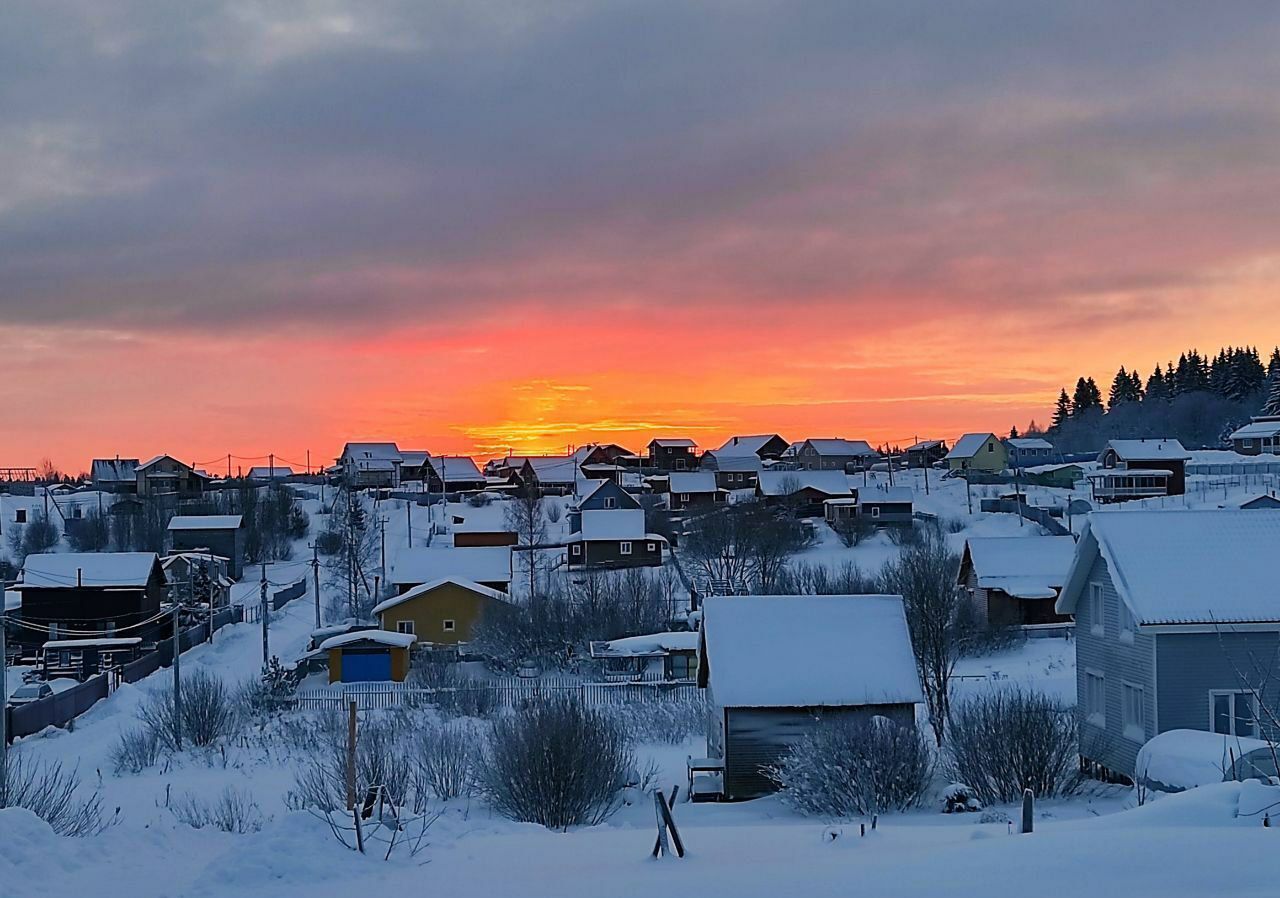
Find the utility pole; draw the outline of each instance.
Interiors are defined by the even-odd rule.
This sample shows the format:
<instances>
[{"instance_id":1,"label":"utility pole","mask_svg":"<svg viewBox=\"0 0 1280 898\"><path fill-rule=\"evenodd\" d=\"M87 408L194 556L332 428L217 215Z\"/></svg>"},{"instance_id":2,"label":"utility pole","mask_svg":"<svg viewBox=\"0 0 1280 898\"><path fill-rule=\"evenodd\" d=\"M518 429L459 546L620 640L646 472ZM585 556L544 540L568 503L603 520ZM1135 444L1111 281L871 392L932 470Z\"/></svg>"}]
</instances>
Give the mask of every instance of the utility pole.
<instances>
[{"instance_id":1,"label":"utility pole","mask_svg":"<svg viewBox=\"0 0 1280 898\"><path fill-rule=\"evenodd\" d=\"M0 780L7 776L7 734L8 712L7 662L6 629L7 625L6 616L2 595L0 595Z\"/></svg>"},{"instance_id":2,"label":"utility pole","mask_svg":"<svg viewBox=\"0 0 1280 898\"><path fill-rule=\"evenodd\" d=\"M315 620L316 630L322 626L321 619L319 570L318 555L318 543L314 542L310 546L313 550L313 557L312 561L315 610Z\"/></svg>"},{"instance_id":3,"label":"utility pole","mask_svg":"<svg viewBox=\"0 0 1280 898\"><path fill-rule=\"evenodd\" d=\"M229 452L227 455L227 479L230 480L232 475L232 457Z\"/></svg>"},{"instance_id":4,"label":"utility pole","mask_svg":"<svg viewBox=\"0 0 1280 898\"><path fill-rule=\"evenodd\" d=\"M310 476L311 472L310 450L308 448L306 451L306 461L307 475Z\"/></svg>"},{"instance_id":5,"label":"utility pole","mask_svg":"<svg viewBox=\"0 0 1280 898\"><path fill-rule=\"evenodd\" d=\"M412 506L413 504L411 500L406 500L406 515L407 519L408 547L412 548Z\"/></svg>"},{"instance_id":6,"label":"utility pole","mask_svg":"<svg viewBox=\"0 0 1280 898\"><path fill-rule=\"evenodd\" d=\"M968 470L965 471L966 494L968 511L971 516L973 512L972 505L971 481Z\"/></svg>"},{"instance_id":7,"label":"utility pole","mask_svg":"<svg viewBox=\"0 0 1280 898\"><path fill-rule=\"evenodd\" d=\"M274 486L274 454L269 452L269 484Z\"/></svg>"},{"instance_id":8,"label":"utility pole","mask_svg":"<svg viewBox=\"0 0 1280 898\"><path fill-rule=\"evenodd\" d=\"M174 703L174 736L176 749L180 751L182 747L182 710L180 672L180 655L181 651L179 618L180 602L174 601L172 645L173 649Z\"/></svg>"},{"instance_id":9,"label":"utility pole","mask_svg":"<svg viewBox=\"0 0 1280 898\"><path fill-rule=\"evenodd\" d=\"M263 662L264 670L269 660L269 617L268 594L268 583L265 572L266 561L264 557L262 564L260 587Z\"/></svg>"},{"instance_id":10,"label":"utility pole","mask_svg":"<svg viewBox=\"0 0 1280 898\"><path fill-rule=\"evenodd\" d=\"M386 550L385 533L386 517L379 515L378 521L380 529L380 566L384 577L386 572Z\"/></svg>"}]
</instances>

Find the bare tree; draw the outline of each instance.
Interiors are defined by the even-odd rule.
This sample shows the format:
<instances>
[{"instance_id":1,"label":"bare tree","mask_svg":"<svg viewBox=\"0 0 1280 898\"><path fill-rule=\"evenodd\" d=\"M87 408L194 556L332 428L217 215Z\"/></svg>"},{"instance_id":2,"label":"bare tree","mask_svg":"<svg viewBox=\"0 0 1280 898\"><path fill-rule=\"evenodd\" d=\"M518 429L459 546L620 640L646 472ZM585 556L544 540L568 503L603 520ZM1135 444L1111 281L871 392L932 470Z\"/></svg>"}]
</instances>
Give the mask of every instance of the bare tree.
<instances>
[{"instance_id":1,"label":"bare tree","mask_svg":"<svg viewBox=\"0 0 1280 898\"><path fill-rule=\"evenodd\" d=\"M759 503L742 503L721 508L693 520L682 546L682 555L691 561L695 571L712 580L723 580L736 585L753 584L759 590L768 591L776 584L788 561L806 542L802 525L792 517Z\"/></svg>"},{"instance_id":2,"label":"bare tree","mask_svg":"<svg viewBox=\"0 0 1280 898\"><path fill-rule=\"evenodd\" d=\"M8 538L11 556L16 563L21 564L27 555L44 553L54 548L60 539L59 530L50 517L42 511L36 511L24 525L11 527Z\"/></svg>"},{"instance_id":3,"label":"bare tree","mask_svg":"<svg viewBox=\"0 0 1280 898\"><path fill-rule=\"evenodd\" d=\"M345 491L334 503L333 510L329 518L326 539L329 545L337 549L326 557L327 583L335 593L346 596L345 616L360 618L365 616L377 601L366 573L371 568L378 549L377 538L374 528L368 526L367 516L359 495ZM335 609L335 617L343 614L343 609Z\"/></svg>"},{"instance_id":4,"label":"bare tree","mask_svg":"<svg viewBox=\"0 0 1280 898\"><path fill-rule=\"evenodd\" d=\"M516 534L520 546L526 547L524 551L517 553L520 559L521 566L527 575L528 596L532 602L537 595L538 578L547 566L543 556L537 547L543 545L547 538L547 521L543 500L536 485L531 483L525 485L507 505L505 512L506 527Z\"/></svg>"}]
</instances>

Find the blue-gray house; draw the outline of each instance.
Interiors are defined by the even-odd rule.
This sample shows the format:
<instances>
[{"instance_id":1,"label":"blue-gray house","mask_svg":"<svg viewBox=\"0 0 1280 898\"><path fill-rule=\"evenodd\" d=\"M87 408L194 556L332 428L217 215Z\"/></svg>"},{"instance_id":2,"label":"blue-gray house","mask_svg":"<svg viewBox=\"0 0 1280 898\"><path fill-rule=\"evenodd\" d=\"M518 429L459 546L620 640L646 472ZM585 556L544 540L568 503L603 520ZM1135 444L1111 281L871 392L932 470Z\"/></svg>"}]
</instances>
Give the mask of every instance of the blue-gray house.
<instances>
[{"instance_id":1,"label":"blue-gray house","mask_svg":"<svg viewBox=\"0 0 1280 898\"><path fill-rule=\"evenodd\" d=\"M1280 544L1280 510L1097 511L1089 517L1056 609L1074 615L1076 624L1077 690L1081 757L1099 774L1135 778L1138 749L1155 735L1174 729L1193 729L1236 736L1274 738L1278 735L1262 708L1277 708L1280 692L1280 583L1275 560Z\"/></svg>"}]
</instances>

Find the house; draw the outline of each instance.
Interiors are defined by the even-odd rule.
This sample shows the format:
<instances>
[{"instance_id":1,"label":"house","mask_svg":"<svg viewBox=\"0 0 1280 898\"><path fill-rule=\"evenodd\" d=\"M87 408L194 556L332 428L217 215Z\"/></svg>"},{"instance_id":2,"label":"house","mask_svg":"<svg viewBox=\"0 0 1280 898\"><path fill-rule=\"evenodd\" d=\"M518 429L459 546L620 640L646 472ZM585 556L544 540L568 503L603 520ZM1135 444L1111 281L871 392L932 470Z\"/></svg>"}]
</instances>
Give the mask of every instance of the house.
<instances>
[{"instance_id":1,"label":"house","mask_svg":"<svg viewBox=\"0 0 1280 898\"><path fill-rule=\"evenodd\" d=\"M509 591L512 577L512 550L510 546L486 546L465 548L433 547L402 547L392 557L387 579L401 594L421 585L452 577L474 582L487 588L504 592Z\"/></svg>"},{"instance_id":2,"label":"house","mask_svg":"<svg viewBox=\"0 0 1280 898\"><path fill-rule=\"evenodd\" d=\"M47 680L67 677L74 678L82 681L99 673L119 667L138 659L143 653L143 643L140 637L83 638L51 640L44 643L39 652L39 665L42 679Z\"/></svg>"},{"instance_id":3,"label":"house","mask_svg":"<svg viewBox=\"0 0 1280 898\"><path fill-rule=\"evenodd\" d=\"M518 544L519 540L518 534L483 520L464 519L453 526L453 544L455 548L467 548L505 546L513 546Z\"/></svg>"},{"instance_id":4,"label":"house","mask_svg":"<svg viewBox=\"0 0 1280 898\"><path fill-rule=\"evenodd\" d=\"M730 437L725 443L713 452L720 456L730 457L745 456L754 456L761 460L778 460L786 452L790 444L778 434L762 434Z\"/></svg>"},{"instance_id":5,"label":"house","mask_svg":"<svg viewBox=\"0 0 1280 898\"><path fill-rule=\"evenodd\" d=\"M942 440L924 440L909 446L906 451L907 464L908 468L919 468L930 467L942 461L948 453L948 448L946 442Z\"/></svg>"},{"instance_id":6,"label":"house","mask_svg":"<svg viewBox=\"0 0 1280 898\"><path fill-rule=\"evenodd\" d=\"M794 505L798 515L821 515L825 500L836 498L848 498L854 495L844 471L776 471L770 470L759 473L757 488L757 496L769 504L789 503Z\"/></svg>"},{"instance_id":7,"label":"house","mask_svg":"<svg viewBox=\"0 0 1280 898\"><path fill-rule=\"evenodd\" d=\"M188 498L201 496L211 477L168 455L158 455L135 467L135 489L138 496L158 498Z\"/></svg>"},{"instance_id":8,"label":"house","mask_svg":"<svg viewBox=\"0 0 1280 898\"><path fill-rule=\"evenodd\" d=\"M994 628L1021 627L1067 623L1071 617L1055 611L1055 603L1064 584L1075 553L1075 540L1070 536L1039 536L1035 537L978 537L967 539L958 574L958 581L966 591L976 619L981 626Z\"/></svg>"},{"instance_id":9,"label":"house","mask_svg":"<svg viewBox=\"0 0 1280 898\"><path fill-rule=\"evenodd\" d=\"M521 483L536 489L543 495L569 495L576 492L579 481L584 479L579 465L571 456L530 456L524 458L518 470L518 478Z\"/></svg>"},{"instance_id":10,"label":"house","mask_svg":"<svg viewBox=\"0 0 1280 898\"><path fill-rule=\"evenodd\" d=\"M654 439L647 445L647 466L663 471L682 471L695 470L697 466L696 444L692 439L672 438L668 439Z\"/></svg>"},{"instance_id":11,"label":"house","mask_svg":"<svg viewBox=\"0 0 1280 898\"><path fill-rule=\"evenodd\" d=\"M633 510L643 508L637 498L613 481L601 480L599 481L584 481L579 484L583 489L582 494L570 511L571 530L574 516L579 516L584 511L627 509Z\"/></svg>"},{"instance_id":12,"label":"house","mask_svg":"<svg viewBox=\"0 0 1280 898\"><path fill-rule=\"evenodd\" d=\"M347 484L355 488L397 488L401 482L401 468L403 458L394 442L348 442L336 462L342 477Z\"/></svg>"},{"instance_id":13,"label":"house","mask_svg":"<svg viewBox=\"0 0 1280 898\"><path fill-rule=\"evenodd\" d=\"M944 458L949 470L972 470L995 473L1005 470L1008 466L1008 449L993 433L967 433L962 436Z\"/></svg>"},{"instance_id":14,"label":"house","mask_svg":"<svg viewBox=\"0 0 1280 898\"><path fill-rule=\"evenodd\" d=\"M228 559L228 573L232 579L239 580L243 575L243 569L246 533L241 515L176 515L170 519L167 529L170 550L178 552L200 550L205 550Z\"/></svg>"},{"instance_id":15,"label":"house","mask_svg":"<svg viewBox=\"0 0 1280 898\"><path fill-rule=\"evenodd\" d=\"M213 609L230 605L230 592L234 581L229 572L229 559L206 551L180 551L161 557L160 562L172 594L188 599L193 591L199 591L201 581L207 578L208 598Z\"/></svg>"},{"instance_id":16,"label":"house","mask_svg":"<svg viewBox=\"0 0 1280 898\"><path fill-rule=\"evenodd\" d=\"M422 482L426 475L427 463L431 453L424 450L400 450L401 459L400 472L401 483L414 482Z\"/></svg>"},{"instance_id":17,"label":"house","mask_svg":"<svg viewBox=\"0 0 1280 898\"><path fill-rule=\"evenodd\" d=\"M94 489L101 492L118 493L136 493L138 484L136 470L139 464L138 458L124 459L117 457L113 459L93 459L91 463L91 481Z\"/></svg>"},{"instance_id":18,"label":"house","mask_svg":"<svg viewBox=\"0 0 1280 898\"><path fill-rule=\"evenodd\" d=\"M839 524L858 520L858 505L857 490L853 490L854 496L828 499L823 502L823 515L826 522L839 530Z\"/></svg>"},{"instance_id":19,"label":"house","mask_svg":"<svg viewBox=\"0 0 1280 898\"><path fill-rule=\"evenodd\" d=\"M1242 503L1238 507L1244 510L1280 509L1280 498L1270 494L1264 494Z\"/></svg>"},{"instance_id":20,"label":"house","mask_svg":"<svg viewBox=\"0 0 1280 898\"><path fill-rule=\"evenodd\" d=\"M666 539L660 535L646 532L644 509L637 507L601 509L580 507L575 518L570 520L571 534L566 541L567 549L566 564L572 568L623 568L661 565Z\"/></svg>"},{"instance_id":21,"label":"house","mask_svg":"<svg viewBox=\"0 0 1280 898\"><path fill-rule=\"evenodd\" d=\"M294 477L296 473L290 466L278 465L269 465L265 466L252 466L245 477L254 483L267 484L284 481Z\"/></svg>"},{"instance_id":22,"label":"house","mask_svg":"<svg viewBox=\"0 0 1280 898\"><path fill-rule=\"evenodd\" d=\"M606 641L592 641L589 645L590 657L602 662L606 678L612 680L667 681L696 681L698 647L701 635L694 631L675 631L629 637Z\"/></svg>"},{"instance_id":23,"label":"house","mask_svg":"<svg viewBox=\"0 0 1280 898\"><path fill-rule=\"evenodd\" d=\"M715 473L708 471L674 472L669 476L668 483L667 507L671 511L682 511L686 509L707 510L726 501L727 491L718 487Z\"/></svg>"},{"instance_id":24,"label":"house","mask_svg":"<svg viewBox=\"0 0 1280 898\"><path fill-rule=\"evenodd\" d=\"M1054 464L1039 465L1023 469L1022 473L1028 483L1049 487L1069 489L1074 488L1075 484L1085 477L1083 465L1072 463Z\"/></svg>"},{"instance_id":25,"label":"house","mask_svg":"<svg viewBox=\"0 0 1280 898\"><path fill-rule=\"evenodd\" d=\"M1280 681L1270 669L1280 647L1280 604L1277 600L1275 552L1280 543L1280 511L1208 510L1097 511L1089 517L1056 607L1059 613L1074 615L1081 759L1102 773L1133 779L1138 751L1147 740L1172 729L1191 729L1242 737L1280 737L1259 706L1276 707L1280 696Z\"/></svg>"},{"instance_id":26,"label":"house","mask_svg":"<svg viewBox=\"0 0 1280 898\"><path fill-rule=\"evenodd\" d=\"M1088 474L1094 499L1102 503L1118 502L1147 497L1181 495L1185 493L1185 468L1190 456L1177 439L1126 439L1109 441L1098 457L1099 470Z\"/></svg>"},{"instance_id":27,"label":"house","mask_svg":"<svg viewBox=\"0 0 1280 898\"><path fill-rule=\"evenodd\" d=\"M760 472L765 469L762 460L755 455L737 456L722 455L715 452L706 452L700 460L700 468L704 471L714 472L717 488L728 490L755 489L758 482Z\"/></svg>"},{"instance_id":28,"label":"house","mask_svg":"<svg viewBox=\"0 0 1280 898\"><path fill-rule=\"evenodd\" d=\"M461 456L431 456L426 461L424 470L426 490L430 493L447 493L478 492L484 490L487 484L486 479L471 457Z\"/></svg>"},{"instance_id":29,"label":"house","mask_svg":"<svg viewBox=\"0 0 1280 898\"><path fill-rule=\"evenodd\" d=\"M1024 468L1051 463L1055 457L1055 450L1052 444L1043 438L1035 437L1018 437L1004 440L1008 455L1008 466L1014 468Z\"/></svg>"},{"instance_id":30,"label":"house","mask_svg":"<svg viewBox=\"0 0 1280 898\"><path fill-rule=\"evenodd\" d=\"M635 468L640 465L641 459L630 451L617 444L589 444L576 449L570 456L582 467L592 466L625 467Z\"/></svg>"},{"instance_id":31,"label":"house","mask_svg":"<svg viewBox=\"0 0 1280 898\"><path fill-rule=\"evenodd\" d=\"M365 629L330 637L320 644L319 651L328 654L329 683L405 681L410 668L410 648L416 640L414 634Z\"/></svg>"},{"instance_id":32,"label":"house","mask_svg":"<svg viewBox=\"0 0 1280 898\"><path fill-rule=\"evenodd\" d=\"M827 470L845 472L861 471L869 468L874 461L879 458L879 454L865 441L830 438L828 439L808 439L802 442L796 452L795 459L799 467L804 470Z\"/></svg>"},{"instance_id":33,"label":"house","mask_svg":"<svg viewBox=\"0 0 1280 898\"><path fill-rule=\"evenodd\" d=\"M1241 455L1254 456L1266 454L1280 454L1280 415L1252 417L1251 423L1234 431L1229 438L1235 451Z\"/></svg>"},{"instance_id":34,"label":"house","mask_svg":"<svg viewBox=\"0 0 1280 898\"><path fill-rule=\"evenodd\" d=\"M862 490L857 493L857 513L858 517L875 525L903 524L909 525L913 523L913 491L910 487L890 486Z\"/></svg>"},{"instance_id":35,"label":"house","mask_svg":"<svg viewBox=\"0 0 1280 898\"><path fill-rule=\"evenodd\" d=\"M707 756L723 760L723 797L733 800L756 797L777 790L764 770L778 762L795 742L826 719L845 718L869 721L878 715L904 726L915 726L915 709L923 698L901 596L824 595L820 596L710 596L704 602L697 679L708 704Z\"/></svg>"},{"instance_id":36,"label":"house","mask_svg":"<svg viewBox=\"0 0 1280 898\"><path fill-rule=\"evenodd\" d=\"M32 652L47 641L69 636L138 637L151 642L170 629L168 620L158 620L161 603L167 599L167 583L157 555L149 552L125 552L121 553L49 553L28 555L23 564L20 582L8 588L21 594L24 625L17 634L19 643Z\"/></svg>"},{"instance_id":37,"label":"house","mask_svg":"<svg viewBox=\"0 0 1280 898\"><path fill-rule=\"evenodd\" d=\"M413 588L375 606L373 612L382 630L415 635L420 643L453 645L472 641L476 627L488 609L508 601L507 594L460 577L448 576Z\"/></svg>"}]
</instances>

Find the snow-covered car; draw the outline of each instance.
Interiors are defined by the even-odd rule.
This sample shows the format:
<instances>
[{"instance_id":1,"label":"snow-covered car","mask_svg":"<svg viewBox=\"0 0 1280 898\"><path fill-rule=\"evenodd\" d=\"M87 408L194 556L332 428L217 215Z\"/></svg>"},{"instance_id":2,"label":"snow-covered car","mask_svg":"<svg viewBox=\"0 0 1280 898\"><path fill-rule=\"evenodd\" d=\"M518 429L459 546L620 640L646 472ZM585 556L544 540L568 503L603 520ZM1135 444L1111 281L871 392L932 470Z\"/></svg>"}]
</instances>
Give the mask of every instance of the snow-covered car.
<instances>
[{"instance_id":1,"label":"snow-covered car","mask_svg":"<svg viewBox=\"0 0 1280 898\"><path fill-rule=\"evenodd\" d=\"M10 707L17 707L35 702L53 695L52 687L47 682L34 682L21 685L10 695L8 702Z\"/></svg>"},{"instance_id":2,"label":"snow-covered car","mask_svg":"<svg viewBox=\"0 0 1280 898\"><path fill-rule=\"evenodd\" d=\"M1137 778L1141 785L1159 792L1175 792L1230 780L1256 779L1267 780L1277 775L1276 761L1280 748L1265 740L1255 738L1230 736L1195 730L1175 729L1155 736L1140 749L1136 762Z\"/></svg>"}]
</instances>

